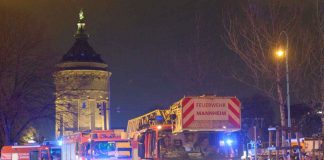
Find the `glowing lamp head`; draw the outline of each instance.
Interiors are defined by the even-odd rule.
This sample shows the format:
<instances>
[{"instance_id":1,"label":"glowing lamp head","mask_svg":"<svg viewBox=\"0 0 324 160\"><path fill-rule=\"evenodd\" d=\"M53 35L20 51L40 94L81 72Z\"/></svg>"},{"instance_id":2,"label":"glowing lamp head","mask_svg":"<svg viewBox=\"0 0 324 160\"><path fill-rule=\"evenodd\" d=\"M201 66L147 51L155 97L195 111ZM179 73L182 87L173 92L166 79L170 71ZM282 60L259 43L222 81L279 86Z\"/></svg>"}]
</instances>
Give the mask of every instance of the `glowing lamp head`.
<instances>
[{"instance_id":1,"label":"glowing lamp head","mask_svg":"<svg viewBox=\"0 0 324 160\"><path fill-rule=\"evenodd\" d=\"M157 127L158 130L161 130L162 128L161 124L160 126L159 124Z\"/></svg>"},{"instance_id":2,"label":"glowing lamp head","mask_svg":"<svg viewBox=\"0 0 324 160\"><path fill-rule=\"evenodd\" d=\"M276 56L280 58L284 56L284 51L280 49L276 52Z\"/></svg>"}]
</instances>

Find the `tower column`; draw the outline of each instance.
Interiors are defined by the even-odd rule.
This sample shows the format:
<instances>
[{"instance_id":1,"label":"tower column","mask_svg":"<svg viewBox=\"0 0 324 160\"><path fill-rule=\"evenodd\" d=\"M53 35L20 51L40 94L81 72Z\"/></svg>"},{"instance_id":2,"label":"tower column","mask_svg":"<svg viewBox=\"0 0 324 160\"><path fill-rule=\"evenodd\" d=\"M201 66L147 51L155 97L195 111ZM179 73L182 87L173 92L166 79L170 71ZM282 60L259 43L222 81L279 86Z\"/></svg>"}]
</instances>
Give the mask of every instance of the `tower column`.
<instances>
[{"instance_id":1,"label":"tower column","mask_svg":"<svg viewBox=\"0 0 324 160\"><path fill-rule=\"evenodd\" d=\"M110 107L108 99L110 91L109 82L111 74L108 70L108 66L94 50L87 41L89 37L86 32L85 17L82 10L80 11L77 26L77 30L74 36L75 37L75 41L73 45L57 65L56 72L53 74L55 83L56 91L56 136L63 136L77 131L92 130L99 130L104 129L104 125L110 128L109 121L110 123L110 111L108 110ZM100 115L98 104L105 102L105 110L104 112L106 116Z\"/></svg>"}]
</instances>

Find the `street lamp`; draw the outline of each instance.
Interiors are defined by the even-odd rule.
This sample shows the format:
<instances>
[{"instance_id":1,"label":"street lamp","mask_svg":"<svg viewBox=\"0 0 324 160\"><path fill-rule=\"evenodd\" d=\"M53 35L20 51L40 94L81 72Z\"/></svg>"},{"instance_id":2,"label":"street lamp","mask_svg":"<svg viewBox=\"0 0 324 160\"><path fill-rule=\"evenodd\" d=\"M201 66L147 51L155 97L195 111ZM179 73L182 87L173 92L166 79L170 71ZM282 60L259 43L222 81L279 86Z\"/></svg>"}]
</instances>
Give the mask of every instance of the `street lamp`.
<instances>
[{"instance_id":1,"label":"street lamp","mask_svg":"<svg viewBox=\"0 0 324 160\"><path fill-rule=\"evenodd\" d=\"M284 55L284 51L280 49L276 52L276 56L279 58L282 58Z\"/></svg>"},{"instance_id":2,"label":"street lamp","mask_svg":"<svg viewBox=\"0 0 324 160\"><path fill-rule=\"evenodd\" d=\"M290 106L290 100L289 83L289 69L288 60L289 56L288 55L289 43L289 39L287 33L284 31L282 31L281 33L280 31L279 38L283 35L286 37L286 46L285 50L283 50L279 49L276 53L276 56L280 58L285 56L286 72L286 77L287 93L287 111L288 117L287 115L288 121L288 126L289 130L291 127L291 123ZM289 146L290 144L290 136L289 138Z\"/></svg>"}]
</instances>

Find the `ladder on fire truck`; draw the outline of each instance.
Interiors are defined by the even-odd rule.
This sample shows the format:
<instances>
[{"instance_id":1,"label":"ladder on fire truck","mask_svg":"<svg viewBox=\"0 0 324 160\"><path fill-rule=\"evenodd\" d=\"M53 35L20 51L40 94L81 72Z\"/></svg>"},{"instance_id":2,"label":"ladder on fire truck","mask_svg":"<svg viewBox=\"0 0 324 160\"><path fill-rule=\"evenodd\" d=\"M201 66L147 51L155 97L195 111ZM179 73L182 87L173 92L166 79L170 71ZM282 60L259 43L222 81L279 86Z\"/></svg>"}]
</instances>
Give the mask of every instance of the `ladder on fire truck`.
<instances>
[{"instance_id":1,"label":"ladder on fire truck","mask_svg":"<svg viewBox=\"0 0 324 160\"><path fill-rule=\"evenodd\" d=\"M154 110L148 113L138 117L132 119L128 121L127 130L128 133L132 133L145 129L147 129L153 126L162 125L174 125L177 115L181 114L182 113L181 106L181 100L178 101L171 105L169 109L162 109L164 110L158 109Z\"/></svg>"},{"instance_id":2,"label":"ladder on fire truck","mask_svg":"<svg viewBox=\"0 0 324 160\"><path fill-rule=\"evenodd\" d=\"M146 129L152 126L156 125L160 125L171 124L171 120L170 117L171 111L167 109L166 110L162 110L158 109L138 117L130 120L128 122L127 128L127 132L130 133L142 130L142 129Z\"/></svg>"}]
</instances>

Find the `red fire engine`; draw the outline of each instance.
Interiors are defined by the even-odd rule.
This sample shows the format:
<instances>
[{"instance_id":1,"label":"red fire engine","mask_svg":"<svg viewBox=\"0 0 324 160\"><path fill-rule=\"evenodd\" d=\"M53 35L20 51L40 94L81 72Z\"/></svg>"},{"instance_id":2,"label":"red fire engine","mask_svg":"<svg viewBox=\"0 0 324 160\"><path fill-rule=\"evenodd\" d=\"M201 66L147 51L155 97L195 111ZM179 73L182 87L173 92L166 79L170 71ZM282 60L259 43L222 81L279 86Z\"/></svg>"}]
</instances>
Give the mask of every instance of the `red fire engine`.
<instances>
[{"instance_id":1,"label":"red fire engine","mask_svg":"<svg viewBox=\"0 0 324 160\"><path fill-rule=\"evenodd\" d=\"M225 159L229 159L236 155L233 148L236 144L233 139L235 136L233 132L241 130L241 118L240 101L235 97L200 96L192 96L190 97L184 97L177 102L170 106L170 109L158 110L153 111L128 121L127 131L131 139L137 142L138 148L134 149L134 153L133 157L136 159L150 159L159 160L182 159L198 159L202 160L209 159L221 159L219 156L225 157Z\"/></svg>"},{"instance_id":2,"label":"red fire engine","mask_svg":"<svg viewBox=\"0 0 324 160\"><path fill-rule=\"evenodd\" d=\"M114 159L123 160L132 160L132 152L131 141L127 139L126 133L121 130L95 130L93 131L80 132L67 136L63 136L62 153L62 160L94 160L103 159L116 160Z\"/></svg>"},{"instance_id":3,"label":"red fire engine","mask_svg":"<svg viewBox=\"0 0 324 160\"><path fill-rule=\"evenodd\" d=\"M3 146L1 150L1 160L41 160L39 159L46 160L56 160L60 159L60 153L57 153L58 155L55 153L51 154L51 150L49 146L33 145L29 146Z\"/></svg>"}]
</instances>

